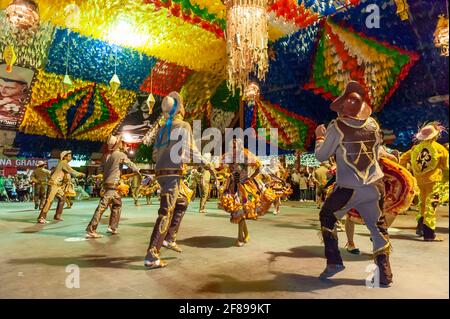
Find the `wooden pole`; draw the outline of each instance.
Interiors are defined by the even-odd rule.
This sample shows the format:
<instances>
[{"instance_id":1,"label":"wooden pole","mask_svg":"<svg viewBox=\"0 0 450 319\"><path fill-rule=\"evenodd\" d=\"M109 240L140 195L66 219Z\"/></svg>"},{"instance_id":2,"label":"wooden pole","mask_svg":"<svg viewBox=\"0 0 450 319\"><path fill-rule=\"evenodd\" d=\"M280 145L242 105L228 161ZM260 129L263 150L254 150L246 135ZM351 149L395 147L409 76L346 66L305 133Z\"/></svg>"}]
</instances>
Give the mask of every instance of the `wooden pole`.
<instances>
[{"instance_id":1,"label":"wooden pole","mask_svg":"<svg viewBox=\"0 0 450 319\"><path fill-rule=\"evenodd\" d=\"M241 97L240 101L239 114L240 128L244 129L245 124L244 119L244 103Z\"/></svg>"}]
</instances>

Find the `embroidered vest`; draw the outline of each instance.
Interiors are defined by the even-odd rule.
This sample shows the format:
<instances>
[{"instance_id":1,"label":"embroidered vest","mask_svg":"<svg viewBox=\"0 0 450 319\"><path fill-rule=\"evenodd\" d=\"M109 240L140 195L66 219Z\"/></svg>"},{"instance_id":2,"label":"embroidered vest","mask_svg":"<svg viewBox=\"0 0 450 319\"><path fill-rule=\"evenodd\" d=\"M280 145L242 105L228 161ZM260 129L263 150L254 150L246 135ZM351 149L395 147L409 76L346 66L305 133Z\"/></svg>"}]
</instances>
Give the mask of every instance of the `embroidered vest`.
<instances>
[{"instance_id":1,"label":"embroidered vest","mask_svg":"<svg viewBox=\"0 0 450 319\"><path fill-rule=\"evenodd\" d=\"M381 143L381 136L379 132L379 127L375 120L370 117L365 123L360 126L351 125L339 119L336 120L336 127L341 135L340 142L343 152L343 159L349 166L361 179L366 180L369 176L370 171L375 167L378 159L378 149Z\"/></svg>"}]
</instances>

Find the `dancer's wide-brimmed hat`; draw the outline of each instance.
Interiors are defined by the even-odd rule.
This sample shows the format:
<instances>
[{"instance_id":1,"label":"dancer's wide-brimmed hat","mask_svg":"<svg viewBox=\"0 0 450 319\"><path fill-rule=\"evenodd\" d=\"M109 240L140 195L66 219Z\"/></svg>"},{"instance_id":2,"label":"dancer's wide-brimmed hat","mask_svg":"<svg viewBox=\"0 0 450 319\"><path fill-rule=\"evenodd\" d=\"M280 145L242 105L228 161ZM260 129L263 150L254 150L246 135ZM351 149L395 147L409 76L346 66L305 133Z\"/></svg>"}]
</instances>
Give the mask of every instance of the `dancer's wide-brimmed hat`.
<instances>
[{"instance_id":1,"label":"dancer's wide-brimmed hat","mask_svg":"<svg viewBox=\"0 0 450 319\"><path fill-rule=\"evenodd\" d=\"M60 155L60 160L63 160L67 155L72 154L72 151L68 150L64 151L62 151Z\"/></svg>"},{"instance_id":2,"label":"dancer's wide-brimmed hat","mask_svg":"<svg viewBox=\"0 0 450 319\"><path fill-rule=\"evenodd\" d=\"M435 123L431 123L426 125L419 129L418 133L415 136L416 139L420 141L424 141L433 139L439 136L445 129L440 123L436 122Z\"/></svg>"},{"instance_id":3,"label":"dancer's wide-brimmed hat","mask_svg":"<svg viewBox=\"0 0 450 319\"><path fill-rule=\"evenodd\" d=\"M365 90L363 86L359 83L355 81L351 81L347 83L344 93L340 96L334 100L330 107L333 111L337 112L340 116L345 116L360 120L364 120L370 117L372 110L370 106L365 102ZM345 100L353 93L355 93L361 97L362 103L353 105L355 107L346 107L344 104Z\"/></svg>"},{"instance_id":4,"label":"dancer's wide-brimmed hat","mask_svg":"<svg viewBox=\"0 0 450 319\"><path fill-rule=\"evenodd\" d=\"M111 135L108 139L107 142L108 150L111 151L118 149L120 145L121 140L122 142L122 138L120 135L118 136Z\"/></svg>"},{"instance_id":5,"label":"dancer's wide-brimmed hat","mask_svg":"<svg viewBox=\"0 0 450 319\"><path fill-rule=\"evenodd\" d=\"M37 168L38 167L40 167L46 165L46 163L44 161L40 160L36 163Z\"/></svg>"}]
</instances>

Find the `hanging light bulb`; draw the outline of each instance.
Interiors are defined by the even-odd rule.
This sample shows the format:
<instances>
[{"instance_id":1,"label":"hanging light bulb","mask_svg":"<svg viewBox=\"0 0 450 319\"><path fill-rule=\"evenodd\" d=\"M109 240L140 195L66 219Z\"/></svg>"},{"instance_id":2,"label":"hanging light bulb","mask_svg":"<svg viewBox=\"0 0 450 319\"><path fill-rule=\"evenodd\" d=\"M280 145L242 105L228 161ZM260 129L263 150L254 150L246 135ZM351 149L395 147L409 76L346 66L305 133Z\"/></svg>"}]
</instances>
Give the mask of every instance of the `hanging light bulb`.
<instances>
[{"instance_id":1,"label":"hanging light bulb","mask_svg":"<svg viewBox=\"0 0 450 319\"><path fill-rule=\"evenodd\" d=\"M38 6L35 1L31 0L14 0L5 10L6 16L9 22L16 28L24 30L31 30L36 29L39 25L39 11Z\"/></svg>"}]
</instances>

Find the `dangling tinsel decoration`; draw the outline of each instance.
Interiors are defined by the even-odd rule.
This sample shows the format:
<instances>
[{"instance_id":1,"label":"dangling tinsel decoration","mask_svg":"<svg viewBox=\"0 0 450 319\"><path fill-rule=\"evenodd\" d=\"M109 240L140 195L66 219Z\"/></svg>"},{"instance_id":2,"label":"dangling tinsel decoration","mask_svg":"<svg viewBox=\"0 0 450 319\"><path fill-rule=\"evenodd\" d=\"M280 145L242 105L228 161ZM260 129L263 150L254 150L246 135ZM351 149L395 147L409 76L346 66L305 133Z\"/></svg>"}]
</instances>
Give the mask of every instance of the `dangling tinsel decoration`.
<instances>
[{"instance_id":1,"label":"dangling tinsel decoration","mask_svg":"<svg viewBox=\"0 0 450 319\"><path fill-rule=\"evenodd\" d=\"M231 91L235 91L238 87L242 93L249 83L249 76L253 71L259 80L264 80L266 72L268 71L268 22L266 8L269 0L224 0L227 7L227 20L226 33L228 64L228 85Z\"/></svg>"}]
</instances>

